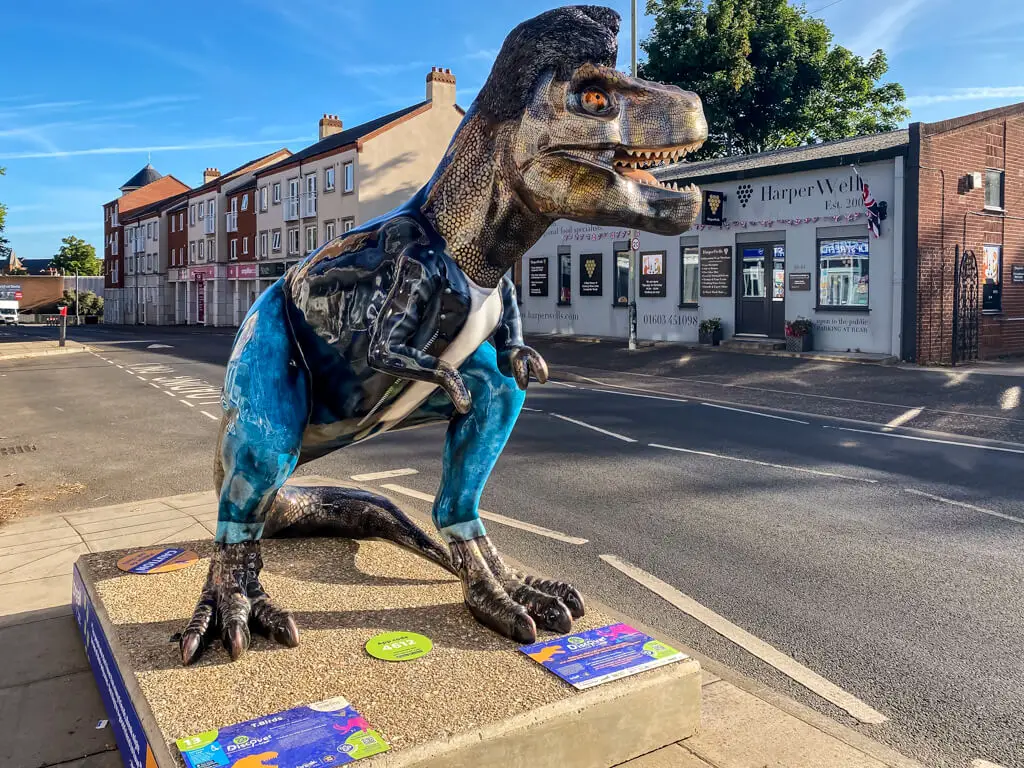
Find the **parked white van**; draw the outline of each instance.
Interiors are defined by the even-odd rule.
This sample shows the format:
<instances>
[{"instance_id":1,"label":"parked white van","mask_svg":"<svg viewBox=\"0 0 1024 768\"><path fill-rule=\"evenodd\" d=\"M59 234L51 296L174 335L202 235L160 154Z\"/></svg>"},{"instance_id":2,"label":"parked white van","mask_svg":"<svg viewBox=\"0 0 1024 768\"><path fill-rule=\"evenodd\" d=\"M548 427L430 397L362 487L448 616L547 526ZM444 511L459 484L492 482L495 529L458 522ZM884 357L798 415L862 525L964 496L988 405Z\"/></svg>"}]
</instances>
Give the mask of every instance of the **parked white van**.
<instances>
[{"instance_id":1,"label":"parked white van","mask_svg":"<svg viewBox=\"0 0 1024 768\"><path fill-rule=\"evenodd\" d=\"M19 321L19 302L16 300L6 300L0 299L0 324L9 325L18 325Z\"/></svg>"}]
</instances>

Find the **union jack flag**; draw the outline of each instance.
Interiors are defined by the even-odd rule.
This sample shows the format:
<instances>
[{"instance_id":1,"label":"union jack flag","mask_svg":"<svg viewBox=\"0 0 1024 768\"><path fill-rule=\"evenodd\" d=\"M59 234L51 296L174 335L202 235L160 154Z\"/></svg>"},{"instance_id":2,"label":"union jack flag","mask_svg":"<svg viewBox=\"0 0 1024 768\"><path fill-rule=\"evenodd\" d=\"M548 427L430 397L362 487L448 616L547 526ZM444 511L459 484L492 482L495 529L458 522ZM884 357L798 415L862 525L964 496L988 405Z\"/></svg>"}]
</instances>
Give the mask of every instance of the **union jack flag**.
<instances>
[{"instance_id":1,"label":"union jack flag","mask_svg":"<svg viewBox=\"0 0 1024 768\"><path fill-rule=\"evenodd\" d=\"M865 182L863 185L863 203L866 209L869 228L875 238L880 237L881 207L869 192L869 185Z\"/></svg>"}]
</instances>

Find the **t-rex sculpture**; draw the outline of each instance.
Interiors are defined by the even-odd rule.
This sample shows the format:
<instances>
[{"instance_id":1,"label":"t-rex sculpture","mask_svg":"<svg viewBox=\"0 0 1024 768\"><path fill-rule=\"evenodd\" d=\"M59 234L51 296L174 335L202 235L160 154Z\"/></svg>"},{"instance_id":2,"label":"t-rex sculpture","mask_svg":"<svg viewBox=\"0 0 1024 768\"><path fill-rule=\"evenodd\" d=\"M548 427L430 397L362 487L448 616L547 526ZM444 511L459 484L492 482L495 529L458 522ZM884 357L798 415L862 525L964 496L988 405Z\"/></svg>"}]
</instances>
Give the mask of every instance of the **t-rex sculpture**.
<instances>
[{"instance_id":1,"label":"t-rex sculpture","mask_svg":"<svg viewBox=\"0 0 1024 768\"><path fill-rule=\"evenodd\" d=\"M538 627L566 633L584 610L584 601L571 585L520 574L504 564L477 514L481 492L517 420L530 376L544 384L549 370L540 355L525 344L510 269L557 218L675 235L690 229L700 207L699 190L666 188L643 168L677 160L703 143L708 131L698 96L680 89L629 77L615 70L620 15L604 6L569 6L548 11L517 26L505 40L488 79L464 117L434 175L406 204L321 246L258 297L236 335L223 386L223 416L215 460L220 512L208 580L179 645L184 664L193 662L217 633L234 660L248 648L251 629L291 647L298 643L298 628L289 613L273 604L260 583L260 538L274 535L372 537L389 539L433 560L460 578L469 610L481 623L521 643L534 642ZM447 420L441 485L432 509L433 520L450 553L435 543L386 498L357 489L284 486L297 465L388 431Z\"/></svg>"}]
</instances>

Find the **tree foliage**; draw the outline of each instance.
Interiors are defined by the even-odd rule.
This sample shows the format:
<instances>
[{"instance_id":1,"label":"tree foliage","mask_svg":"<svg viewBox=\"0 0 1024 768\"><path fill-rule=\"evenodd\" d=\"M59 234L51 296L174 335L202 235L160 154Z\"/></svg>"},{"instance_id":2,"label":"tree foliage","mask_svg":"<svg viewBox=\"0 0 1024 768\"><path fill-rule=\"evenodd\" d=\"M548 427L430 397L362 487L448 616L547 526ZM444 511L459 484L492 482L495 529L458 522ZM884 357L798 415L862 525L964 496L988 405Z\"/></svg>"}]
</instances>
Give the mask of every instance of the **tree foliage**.
<instances>
[{"instance_id":1,"label":"tree foliage","mask_svg":"<svg viewBox=\"0 0 1024 768\"><path fill-rule=\"evenodd\" d=\"M69 236L62 239L62 246L49 265L66 275L78 274L88 276L97 276L102 274L102 263L96 256L94 246L74 236Z\"/></svg>"},{"instance_id":2,"label":"tree foliage","mask_svg":"<svg viewBox=\"0 0 1024 768\"><path fill-rule=\"evenodd\" d=\"M4 236L4 230L7 210L4 204L0 201L0 268L6 266L10 256L11 250L8 239ZM0 166L0 176L5 175L6 169Z\"/></svg>"},{"instance_id":3,"label":"tree foliage","mask_svg":"<svg viewBox=\"0 0 1024 768\"><path fill-rule=\"evenodd\" d=\"M104 301L102 297L98 296L92 291L81 292L80 295L79 305L76 312L76 291L64 289L63 293L63 297L57 301L57 306L67 306L69 314L79 314L83 316L98 315L102 315L103 311Z\"/></svg>"},{"instance_id":4,"label":"tree foliage","mask_svg":"<svg viewBox=\"0 0 1024 768\"><path fill-rule=\"evenodd\" d=\"M702 0L648 0L647 11L655 19L651 35L640 44L647 58L638 68L638 75L649 80L674 84L697 93L702 100L709 129L709 139L694 159L764 151L896 129L910 114L904 105L906 91L897 83L879 84L888 69L885 53L879 49L867 60L832 42L833 35L823 21L808 16L804 7L793 7L788 0L711 0L706 10Z\"/></svg>"}]
</instances>

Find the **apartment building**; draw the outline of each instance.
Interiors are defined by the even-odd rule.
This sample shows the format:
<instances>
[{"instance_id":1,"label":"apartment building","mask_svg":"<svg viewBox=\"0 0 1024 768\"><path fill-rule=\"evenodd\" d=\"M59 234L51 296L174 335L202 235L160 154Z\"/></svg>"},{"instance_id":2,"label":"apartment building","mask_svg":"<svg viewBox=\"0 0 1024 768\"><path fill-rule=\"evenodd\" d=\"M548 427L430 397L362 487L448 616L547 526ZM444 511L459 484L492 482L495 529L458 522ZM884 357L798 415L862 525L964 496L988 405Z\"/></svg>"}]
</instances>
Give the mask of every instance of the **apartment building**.
<instances>
[{"instance_id":1,"label":"apartment building","mask_svg":"<svg viewBox=\"0 0 1024 768\"><path fill-rule=\"evenodd\" d=\"M283 148L223 174L215 168L207 168L204 172L203 184L190 192L186 212L187 229L188 267L169 272L168 281L174 284L173 292L175 305L184 298L186 324L194 324L220 326L233 324L234 316L228 281L229 239L227 226L231 217L225 216L227 196L251 181L253 172L286 159L292 154Z\"/></svg>"},{"instance_id":2,"label":"apartment building","mask_svg":"<svg viewBox=\"0 0 1024 768\"><path fill-rule=\"evenodd\" d=\"M239 325L245 313L255 300L258 293L258 267L256 263L257 243L256 180L250 176L227 196L226 227L228 251L227 279L230 300L232 324Z\"/></svg>"},{"instance_id":3,"label":"apartment building","mask_svg":"<svg viewBox=\"0 0 1024 768\"><path fill-rule=\"evenodd\" d=\"M154 221L150 211L143 222L141 214L157 203L187 192L190 187L174 177L161 175L152 165L148 164L120 187L121 196L104 205L104 322L116 324L139 322L139 300L154 307L160 303L163 279L156 265L147 273L145 265L155 263L141 258L145 277L141 282L138 278L139 256L154 255L159 259L159 233L154 233L154 227L142 227L143 238L139 238L140 224L152 225ZM156 293L139 294L139 288L158 289ZM132 281L126 281L129 263L132 271ZM156 235L147 241L144 235L147 231ZM130 232L126 226L126 222L131 224Z\"/></svg>"},{"instance_id":4,"label":"apartment building","mask_svg":"<svg viewBox=\"0 0 1024 768\"><path fill-rule=\"evenodd\" d=\"M248 266L232 286L242 316L260 293L285 273L287 269L321 245L364 222L390 211L405 201L429 180L465 113L456 103L456 79L449 70L435 67L426 76L425 100L346 130L337 114L324 114L318 122L319 141L285 159L255 172L256 232L256 277Z\"/></svg>"}]
</instances>

